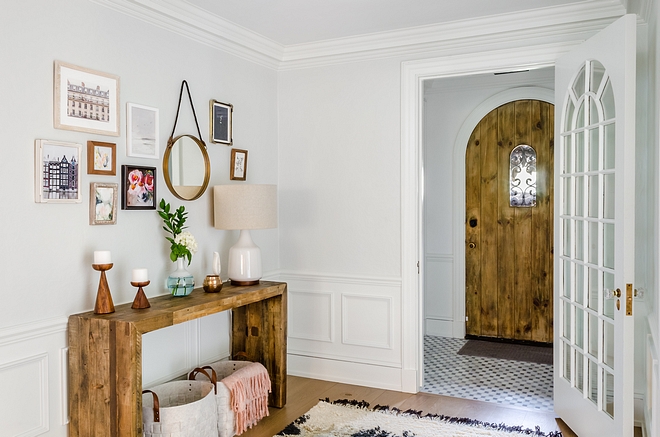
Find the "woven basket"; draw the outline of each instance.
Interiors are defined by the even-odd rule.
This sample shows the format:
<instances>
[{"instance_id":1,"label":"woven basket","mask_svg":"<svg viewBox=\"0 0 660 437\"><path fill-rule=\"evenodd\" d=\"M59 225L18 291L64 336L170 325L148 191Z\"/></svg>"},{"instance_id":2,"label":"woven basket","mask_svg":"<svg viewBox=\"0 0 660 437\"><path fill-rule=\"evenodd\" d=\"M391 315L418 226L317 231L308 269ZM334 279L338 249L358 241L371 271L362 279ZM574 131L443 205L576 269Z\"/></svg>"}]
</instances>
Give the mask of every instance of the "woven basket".
<instances>
[{"instance_id":1,"label":"woven basket","mask_svg":"<svg viewBox=\"0 0 660 437\"><path fill-rule=\"evenodd\" d=\"M143 391L142 405L144 437L218 437L217 407L215 398L216 382L203 369L194 369L206 375L212 382L192 380L168 382Z\"/></svg>"},{"instance_id":2,"label":"woven basket","mask_svg":"<svg viewBox=\"0 0 660 437\"><path fill-rule=\"evenodd\" d=\"M217 388L216 399L218 426L218 437L231 437L235 435L235 418L234 413L231 408L231 400L230 393L226 386L220 381L240 369L252 363L245 361L239 361L228 360L216 362L201 368L204 369L210 369L217 379ZM191 371L191 379L196 378ZM249 424L248 428L255 424Z\"/></svg>"}]
</instances>

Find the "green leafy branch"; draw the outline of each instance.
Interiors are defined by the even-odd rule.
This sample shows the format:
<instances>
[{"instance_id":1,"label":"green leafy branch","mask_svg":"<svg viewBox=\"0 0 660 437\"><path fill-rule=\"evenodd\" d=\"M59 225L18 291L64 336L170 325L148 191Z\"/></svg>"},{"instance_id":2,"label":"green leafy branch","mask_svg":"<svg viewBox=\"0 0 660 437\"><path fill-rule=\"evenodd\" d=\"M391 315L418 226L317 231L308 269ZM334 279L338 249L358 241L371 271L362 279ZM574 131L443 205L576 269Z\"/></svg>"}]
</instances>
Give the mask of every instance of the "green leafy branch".
<instances>
[{"instance_id":1,"label":"green leafy branch","mask_svg":"<svg viewBox=\"0 0 660 437\"><path fill-rule=\"evenodd\" d=\"M170 204L161 199L159 206L158 214L163 220L164 224L163 229L168 233L172 235L172 237L165 237L171 244L171 248L170 259L174 262L180 257L185 257L188 261L188 266L191 262L192 254L190 251L185 245L176 243L175 238L188 226L184 226L187 218L187 213L183 205L177 208L172 214Z\"/></svg>"}]
</instances>

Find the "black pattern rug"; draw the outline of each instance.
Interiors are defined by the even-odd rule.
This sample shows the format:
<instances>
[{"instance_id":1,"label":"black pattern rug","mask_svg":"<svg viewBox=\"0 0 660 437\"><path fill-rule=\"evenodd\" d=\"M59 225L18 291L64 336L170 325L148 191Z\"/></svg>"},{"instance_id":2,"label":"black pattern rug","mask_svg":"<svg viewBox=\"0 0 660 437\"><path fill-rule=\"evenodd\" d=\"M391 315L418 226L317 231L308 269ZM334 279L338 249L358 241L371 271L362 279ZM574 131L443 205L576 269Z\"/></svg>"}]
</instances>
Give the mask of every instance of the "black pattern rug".
<instances>
[{"instance_id":1,"label":"black pattern rug","mask_svg":"<svg viewBox=\"0 0 660 437\"><path fill-rule=\"evenodd\" d=\"M516 426L488 423L469 419L430 414L423 415L420 411L409 410L405 411L378 405L370 410L368 402L351 400L339 400L331 402L327 399L321 401L309 411L288 426L274 437L294 436L307 437L438 437L469 436L492 437L510 437L518 435L537 437L562 437L561 432L543 433L537 426L534 430Z\"/></svg>"},{"instance_id":2,"label":"black pattern rug","mask_svg":"<svg viewBox=\"0 0 660 437\"><path fill-rule=\"evenodd\" d=\"M470 339L458 352L459 355L476 356L512 360L551 365L553 364L553 348L542 346L515 344L502 342L475 340Z\"/></svg>"}]
</instances>

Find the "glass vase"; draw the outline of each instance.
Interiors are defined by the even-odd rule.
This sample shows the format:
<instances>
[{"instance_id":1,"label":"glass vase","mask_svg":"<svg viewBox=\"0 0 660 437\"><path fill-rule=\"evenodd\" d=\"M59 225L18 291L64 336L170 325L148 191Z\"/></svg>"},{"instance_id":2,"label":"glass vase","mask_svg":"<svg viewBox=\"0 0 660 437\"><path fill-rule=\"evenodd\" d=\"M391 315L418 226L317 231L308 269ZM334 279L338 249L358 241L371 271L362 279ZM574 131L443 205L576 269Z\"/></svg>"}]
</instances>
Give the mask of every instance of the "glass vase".
<instances>
[{"instance_id":1,"label":"glass vase","mask_svg":"<svg viewBox=\"0 0 660 437\"><path fill-rule=\"evenodd\" d=\"M176 270L169 275L167 281L167 286L173 296L186 296L190 294L194 287L194 277L187 271L184 257L179 257L176 262Z\"/></svg>"}]
</instances>

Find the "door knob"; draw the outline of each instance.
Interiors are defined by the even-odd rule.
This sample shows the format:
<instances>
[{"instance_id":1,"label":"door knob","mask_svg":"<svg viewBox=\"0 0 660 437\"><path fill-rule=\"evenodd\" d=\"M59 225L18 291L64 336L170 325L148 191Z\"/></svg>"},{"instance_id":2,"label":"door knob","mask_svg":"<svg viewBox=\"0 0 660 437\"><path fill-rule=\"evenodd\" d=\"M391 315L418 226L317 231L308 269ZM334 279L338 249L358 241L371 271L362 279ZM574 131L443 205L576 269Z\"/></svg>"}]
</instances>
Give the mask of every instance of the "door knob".
<instances>
[{"instance_id":1,"label":"door knob","mask_svg":"<svg viewBox=\"0 0 660 437\"><path fill-rule=\"evenodd\" d=\"M476 248L476 243L472 242L471 241L468 245L468 247L472 249Z\"/></svg>"}]
</instances>

